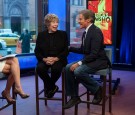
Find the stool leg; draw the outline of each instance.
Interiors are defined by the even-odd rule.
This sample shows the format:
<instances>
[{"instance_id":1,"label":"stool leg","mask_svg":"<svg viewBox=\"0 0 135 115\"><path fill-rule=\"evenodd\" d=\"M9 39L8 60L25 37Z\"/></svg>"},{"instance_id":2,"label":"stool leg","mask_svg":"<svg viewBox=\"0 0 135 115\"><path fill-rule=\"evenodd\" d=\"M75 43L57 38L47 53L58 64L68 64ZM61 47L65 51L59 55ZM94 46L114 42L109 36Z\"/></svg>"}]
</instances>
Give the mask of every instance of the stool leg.
<instances>
[{"instance_id":1,"label":"stool leg","mask_svg":"<svg viewBox=\"0 0 135 115\"><path fill-rule=\"evenodd\" d=\"M75 105L75 111L74 115L78 115L78 105L79 104Z\"/></svg>"},{"instance_id":2,"label":"stool leg","mask_svg":"<svg viewBox=\"0 0 135 115\"><path fill-rule=\"evenodd\" d=\"M36 115L39 115L39 97L38 92L39 94L38 81L38 75L35 70L35 80L36 92Z\"/></svg>"},{"instance_id":3,"label":"stool leg","mask_svg":"<svg viewBox=\"0 0 135 115\"><path fill-rule=\"evenodd\" d=\"M112 88L112 83L111 85L112 77L112 73L110 71L109 76L109 110L110 114L112 111L112 90L111 92Z\"/></svg>"},{"instance_id":4,"label":"stool leg","mask_svg":"<svg viewBox=\"0 0 135 115\"><path fill-rule=\"evenodd\" d=\"M16 115L16 101L13 105L13 115ZM14 91L15 87L15 84L13 84L12 91L12 96L15 100L15 95Z\"/></svg>"},{"instance_id":5,"label":"stool leg","mask_svg":"<svg viewBox=\"0 0 135 115\"><path fill-rule=\"evenodd\" d=\"M90 101L89 91L87 89L87 101ZM89 109L90 108L90 104L88 102L87 104L87 108Z\"/></svg>"},{"instance_id":6,"label":"stool leg","mask_svg":"<svg viewBox=\"0 0 135 115\"><path fill-rule=\"evenodd\" d=\"M106 95L106 77L108 76L103 76L103 91L102 98L103 96L102 109L102 115L105 115L105 107Z\"/></svg>"},{"instance_id":7,"label":"stool leg","mask_svg":"<svg viewBox=\"0 0 135 115\"><path fill-rule=\"evenodd\" d=\"M47 106L47 100L45 98L44 102L45 100L45 106ZM45 96L45 85L44 87L44 98Z\"/></svg>"},{"instance_id":8,"label":"stool leg","mask_svg":"<svg viewBox=\"0 0 135 115\"><path fill-rule=\"evenodd\" d=\"M65 78L64 74L65 76L64 71L62 71L62 115L65 115L65 109L64 111L63 107L65 103Z\"/></svg>"}]
</instances>

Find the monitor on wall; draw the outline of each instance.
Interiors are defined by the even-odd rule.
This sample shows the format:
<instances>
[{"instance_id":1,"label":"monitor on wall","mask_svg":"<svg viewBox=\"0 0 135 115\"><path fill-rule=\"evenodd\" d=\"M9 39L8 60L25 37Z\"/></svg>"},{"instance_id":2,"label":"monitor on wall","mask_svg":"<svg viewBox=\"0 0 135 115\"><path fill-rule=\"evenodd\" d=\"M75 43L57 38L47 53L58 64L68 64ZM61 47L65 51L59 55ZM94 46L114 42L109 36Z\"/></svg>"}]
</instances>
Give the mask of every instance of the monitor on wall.
<instances>
[{"instance_id":1,"label":"monitor on wall","mask_svg":"<svg viewBox=\"0 0 135 115\"><path fill-rule=\"evenodd\" d=\"M112 43L112 0L87 0L86 5L87 9L89 9L93 11L94 13L95 11L95 18L96 16L95 25L96 25L102 30L104 37L104 44L107 45L111 45Z\"/></svg>"}]
</instances>

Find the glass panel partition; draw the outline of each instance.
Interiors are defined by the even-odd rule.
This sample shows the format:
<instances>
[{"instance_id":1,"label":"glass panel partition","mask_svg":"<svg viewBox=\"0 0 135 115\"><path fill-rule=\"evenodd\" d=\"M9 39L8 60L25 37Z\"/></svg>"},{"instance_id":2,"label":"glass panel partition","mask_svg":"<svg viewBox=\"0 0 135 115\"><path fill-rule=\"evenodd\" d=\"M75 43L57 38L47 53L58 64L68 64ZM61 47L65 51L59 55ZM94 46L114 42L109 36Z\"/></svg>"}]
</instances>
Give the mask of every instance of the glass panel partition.
<instances>
[{"instance_id":1,"label":"glass panel partition","mask_svg":"<svg viewBox=\"0 0 135 115\"><path fill-rule=\"evenodd\" d=\"M77 20L78 12L81 10L86 9L86 0L70 0L70 45L73 46L80 46L81 42L81 37L84 30L83 30L79 28L79 23L78 25Z\"/></svg>"},{"instance_id":2,"label":"glass panel partition","mask_svg":"<svg viewBox=\"0 0 135 115\"><path fill-rule=\"evenodd\" d=\"M12 53L33 53L34 51L36 36L36 30L37 22L36 18L37 10L36 4L37 0L0 0L0 54L2 55L6 55ZM27 29L30 36L29 39L31 40L26 40L26 38L22 39L23 40L19 40L21 36L23 32L23 29ZM22 50L23 49L17 51L17 46L19 46L21 48L25 47L29 50L26 52ZM23 42L24 42L23 44L21 47L21 43L22 43ZM21 41L19 42L17 41Z\"/></svg>"}]
</instances>

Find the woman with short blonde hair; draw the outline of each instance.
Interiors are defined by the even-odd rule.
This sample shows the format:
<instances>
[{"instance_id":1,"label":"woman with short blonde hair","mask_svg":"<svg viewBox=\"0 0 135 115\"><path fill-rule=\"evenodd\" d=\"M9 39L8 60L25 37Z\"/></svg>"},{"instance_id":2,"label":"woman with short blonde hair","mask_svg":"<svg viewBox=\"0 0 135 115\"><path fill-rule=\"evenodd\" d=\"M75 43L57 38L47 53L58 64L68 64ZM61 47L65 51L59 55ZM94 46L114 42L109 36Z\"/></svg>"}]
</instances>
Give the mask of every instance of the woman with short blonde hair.
<instances>
[{"instance_id":1,"label":"woman with short blonde hair","mask_svg":"<svg viewBox=\"0 0 135 115\"><path fill-rule=\"evenodd\" d=\"M63 68L67 63L68 49L68 40L67 35L65 31L59 30L58 29L59 20L57 15L53 14L47 14L44 19L44 23L47 28L45 31L39 33L37 38L35 50L35 54L38 61L36 70L39 75L39 77L43 80L45 88L45 96L51 99L58 90L58 86L56 84L56 83L59 78L61 74L61 72ZM49 68L51 68L51 76L49 76L48 71Z\"/></svg>"}]
</instances>

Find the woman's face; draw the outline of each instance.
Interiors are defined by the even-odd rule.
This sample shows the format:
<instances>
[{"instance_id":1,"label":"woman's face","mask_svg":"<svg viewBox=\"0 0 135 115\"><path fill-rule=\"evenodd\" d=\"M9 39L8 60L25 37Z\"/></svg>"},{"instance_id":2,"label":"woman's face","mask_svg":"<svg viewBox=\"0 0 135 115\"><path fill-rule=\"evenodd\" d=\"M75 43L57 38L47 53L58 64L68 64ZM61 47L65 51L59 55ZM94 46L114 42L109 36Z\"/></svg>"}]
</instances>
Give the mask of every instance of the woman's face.
<instances>
[{"instance_id":1,"label":"woman's face","mask_svg":"<svg viewBox=\"0 0 135 115\"><path fill-rule=\"evenodd\" d=\"M52 33L56 31L57 31L58 25L58 21L56 20L54 21L52 21L49 26L48 28L49 32L53 32Z\"/></svg>"}]
</instances>

